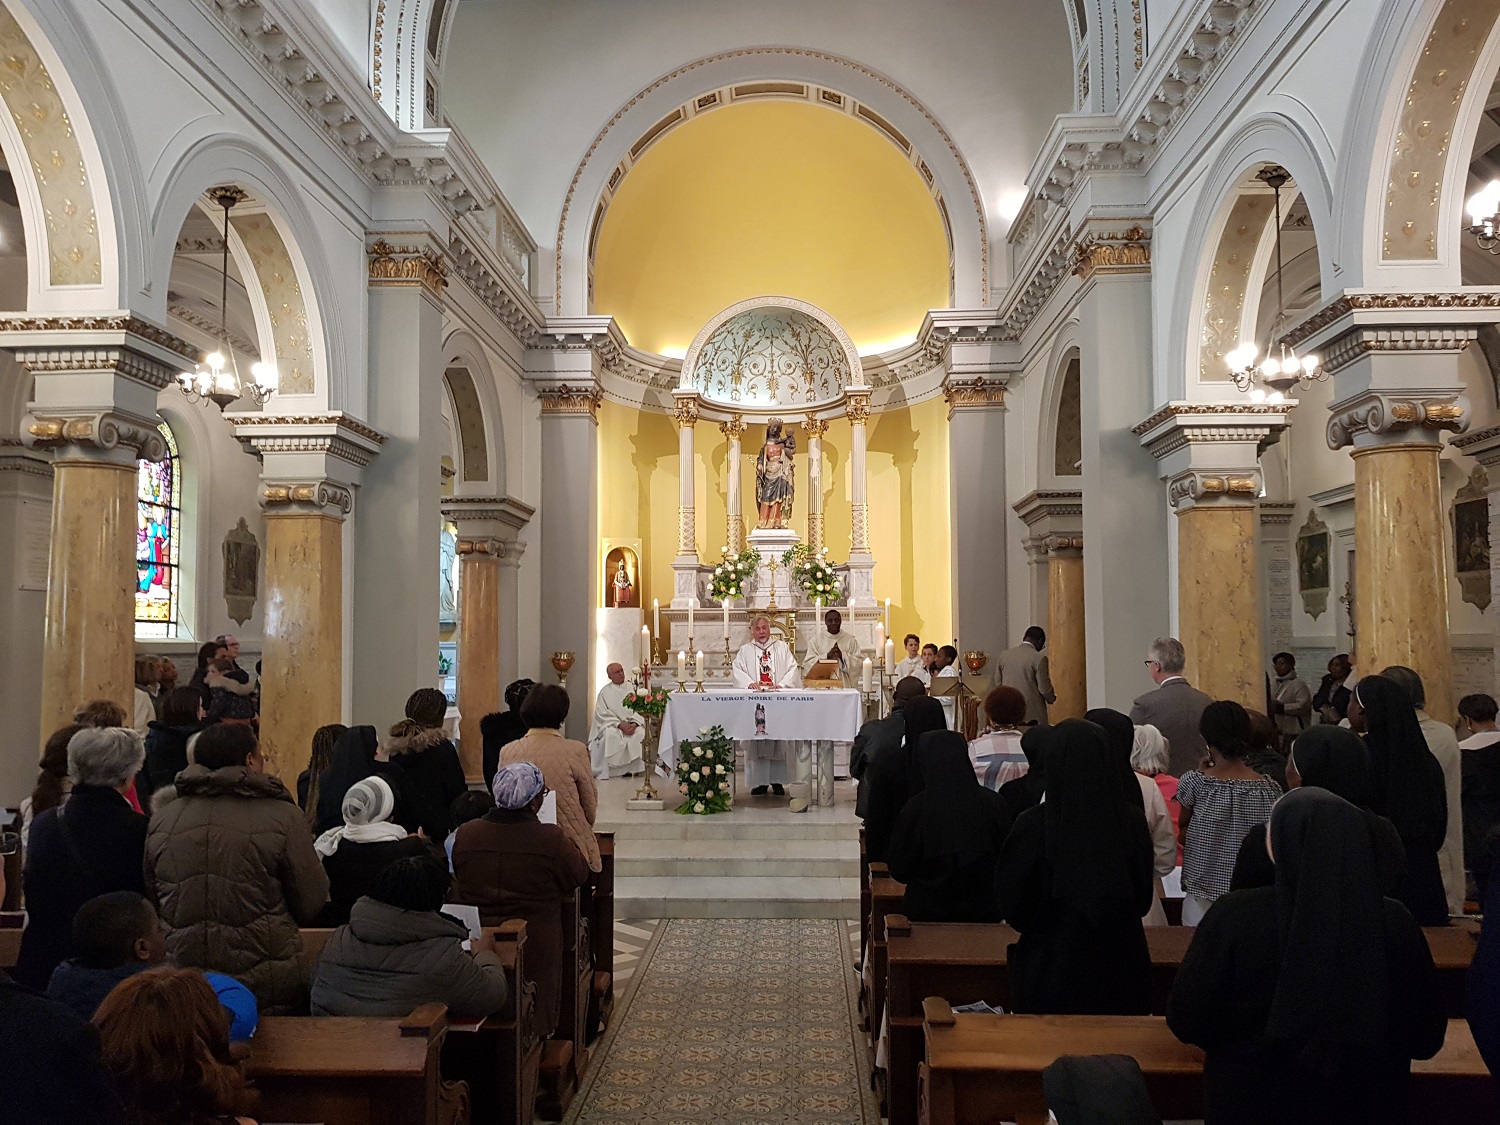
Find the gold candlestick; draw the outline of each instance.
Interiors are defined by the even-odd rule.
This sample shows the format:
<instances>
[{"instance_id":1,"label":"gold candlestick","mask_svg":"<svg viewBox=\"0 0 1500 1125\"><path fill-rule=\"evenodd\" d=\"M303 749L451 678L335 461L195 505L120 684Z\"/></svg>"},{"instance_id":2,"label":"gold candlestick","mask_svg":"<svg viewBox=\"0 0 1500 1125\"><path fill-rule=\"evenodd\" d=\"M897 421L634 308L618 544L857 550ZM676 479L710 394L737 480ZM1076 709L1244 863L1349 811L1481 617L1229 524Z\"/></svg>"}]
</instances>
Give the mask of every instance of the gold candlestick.
<instances>
[{"instance_id":1,"label":"gold candlestick","mask_svg":"<svg viewBox=\"0 0 1500 1125\"><path fill-rule=\"evenodd\" d=\"M775 583L777 570L782 568L780 562L774 557L766 564L770 577L770 584L769 599L767 607L768 611L774 611L779 608L776 601Z\"/></svg>"}]
</instances>

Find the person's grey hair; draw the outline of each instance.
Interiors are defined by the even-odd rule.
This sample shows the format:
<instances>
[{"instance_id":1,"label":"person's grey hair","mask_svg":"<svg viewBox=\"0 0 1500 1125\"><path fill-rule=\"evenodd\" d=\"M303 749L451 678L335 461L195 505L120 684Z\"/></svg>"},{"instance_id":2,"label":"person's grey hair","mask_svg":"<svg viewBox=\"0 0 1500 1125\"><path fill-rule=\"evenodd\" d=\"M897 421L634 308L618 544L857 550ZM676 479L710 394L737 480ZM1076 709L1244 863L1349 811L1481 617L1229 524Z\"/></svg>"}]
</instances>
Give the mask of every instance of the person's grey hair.
<instances>
[{"instance_id":1,"label":"person's grey hair","mask_svg":"<svg viewBox=\"0 0 1500 1125\"><path fill-rule=\"evenodd\" d=\"M1161 671L1168 673L1179 673L1183 671L1186 659L1184 647L1180 641L1173 637L1161 637L1152 642L1148 655L1149 659L1159 664Z\"/></svg>"},{"instance_id":2,"label":"person's grey hair","mask_svg":"<svg viewBox=\"0 0 1500 1125\"><path fill-rule=\"evenodd\" d=\"M1143 724L1135 727L1130 759L1132 768L1141 773L1153 775L1167 771L1170 765L1169 746L1168 741L1158 728L1150 724Z\"/></svg>"},{"instance_id":3,"label":"person's grey hair","mask_svg":"<svg viewBox=\"0 0 1500 1125\"><path fill-rule=\"evenodd\" d=\"M135 729L120 727L86 728L73 735L68 744L68 773L74 784L118 788L129 782L142 768L146 756L142 737Z\"/></svg>"},{"instance_id":4,"label":"person's grey hair","mask_svg":"<svg viewBox=\"0 0 1500 1125\"><path fill-rule=\"evenodd\" d=\"M1425 708L1425 687L1419 673L1407 666L1393 665L1381 670L1380 675L1395 682L1406 695L1414 708L1419 710Z\"/></svg>"}]
</instances>

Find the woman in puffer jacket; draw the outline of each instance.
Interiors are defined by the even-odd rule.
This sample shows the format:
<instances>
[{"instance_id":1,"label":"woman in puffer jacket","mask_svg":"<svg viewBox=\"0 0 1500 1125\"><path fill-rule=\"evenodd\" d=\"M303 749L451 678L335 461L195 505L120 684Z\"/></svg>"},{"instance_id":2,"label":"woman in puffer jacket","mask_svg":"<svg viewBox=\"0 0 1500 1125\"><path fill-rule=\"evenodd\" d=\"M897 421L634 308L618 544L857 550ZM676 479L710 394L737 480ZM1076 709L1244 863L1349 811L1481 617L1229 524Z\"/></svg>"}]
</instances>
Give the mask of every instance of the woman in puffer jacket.
<instances>
[{"instance_id":1,"label":"woman in puffer jacket","mask_svg":"<svg viewBox=\"0 0 1500 1125\"><path fill-rule=\"evenodd\" d=\"M374 771L394 780L393 785L402 809L402 823L413 832L420 829L427 839L441 846L452 829L450 808L454 799L467 790L464 770L455 747L442 728L448 703L443 693L433 688L423 688L413 693L405 705L406 718L394 725L379 747L378 761L389 765Z\"/></svg>"},{"instance_id":2,"label":"woman in puffer jacket","mask_svg":"<svg viewBox=\"0 0 1500 1125\"><path fill-rule=\"evenodd\" d=\"M280 780L266 774L256 738L248 725L218 724L201 733L195 746L195 762L177 776L175 787L158 794L146 842L144 867L147 894L159 903L169 952L176 965L219 971L240 979L255 995L263 1015L305 1012L306 984L300 961L300 926L313 924L328 899L329 884L305 818Z\"/></svg>"}]
</instances>

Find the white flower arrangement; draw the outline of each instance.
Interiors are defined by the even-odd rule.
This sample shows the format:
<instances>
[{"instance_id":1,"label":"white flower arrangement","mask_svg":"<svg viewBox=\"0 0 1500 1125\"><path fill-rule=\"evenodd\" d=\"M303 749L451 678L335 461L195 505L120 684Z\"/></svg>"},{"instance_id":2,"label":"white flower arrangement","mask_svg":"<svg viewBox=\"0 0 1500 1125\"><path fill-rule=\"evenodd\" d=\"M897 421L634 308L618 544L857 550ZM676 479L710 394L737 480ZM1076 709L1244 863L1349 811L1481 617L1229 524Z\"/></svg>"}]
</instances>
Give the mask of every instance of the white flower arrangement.
<instances>
[{"instance_id":1,"label":"white flower arrangement","mask_svg":"<svg viewBox=\"0 0 1500 1125\"><path fill-rule=\"evenodd\" d=\"M800 544L787 550L781 559L791 575L792 582L798 586L808 598L819 601L826 606L837 600L841 594L839 578L832 564L827 561L827 548L815 552L809 545Z\"/></svg>"},{"instance_id":2,"label":"white flower arrangement","mask_svg":"<svg viewBox=\"0 0 1500 1125\"><path fill-rule=\"evenodd\" d=\"M760 553L752 548L731 555L726 548L722 549L723 561L714 568L710 583L710 596L721 602L745 596L747 584L756 571L761 559Z\"/></svg>"},{"instance_id":3,"label":"white flower arrangement","mask_svg":"<svg viewBox=\"0 0 1500 1125\"><path fill-rule=\"evenodd\" d=\"M677 770L679 790L685 798L676 811L683 814L709 814L729 811L731 804L730 784L728 780L734 769L734 745L720 725L703 729L698 738L684 740L680 749L681 756Z\"/></svg>"}]
</instances>

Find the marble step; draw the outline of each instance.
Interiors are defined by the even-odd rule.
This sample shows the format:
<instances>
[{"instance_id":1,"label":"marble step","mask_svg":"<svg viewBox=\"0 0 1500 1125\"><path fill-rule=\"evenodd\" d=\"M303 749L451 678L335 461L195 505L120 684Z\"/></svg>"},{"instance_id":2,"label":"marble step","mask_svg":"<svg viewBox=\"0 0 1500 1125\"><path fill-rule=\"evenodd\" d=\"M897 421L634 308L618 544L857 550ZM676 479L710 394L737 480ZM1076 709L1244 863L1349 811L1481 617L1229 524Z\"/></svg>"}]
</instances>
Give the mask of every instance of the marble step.
<instances>
[{"instance_id":1,"label":"marble step","mask_svg":"<svg viewBox=\"0 0 1500 1125\"><path fill-rule=\"evenodd\" d=\"M778 816L753 810L709 816L678 815L674 812L627 814L617 817L600 815L595 825L595 830L616 832L617 840L702 841L783 841L806 842L835 841L853 844L857 852L859 825L851 816L844 820L786 813Z\"/></svg>"},{"instance_id":2,"label":"marble step","mask_svg":"<svg viewBox=\"0 0 1500 1125\"><path fill-rule=\"evenodd\" d=\"M616 876L737 877L773 876L786 877L858 877L857 845L847 840L739 840L733 839L643 840L633 836L617 842L615 865Z\"/></svg>"},{"instance_id":3,"label":"marble step","mask_svg":"<svg viewBox=\"0 0 1500 1125\"><path fill-rule=\"evenodd\" d=\"M616 878L615 915L617 919L648 918L858 918L858 877L784 877L764 876L723 876L625 876Z\"/></svg>"}]
</instances>

